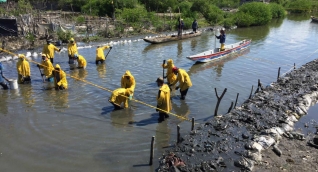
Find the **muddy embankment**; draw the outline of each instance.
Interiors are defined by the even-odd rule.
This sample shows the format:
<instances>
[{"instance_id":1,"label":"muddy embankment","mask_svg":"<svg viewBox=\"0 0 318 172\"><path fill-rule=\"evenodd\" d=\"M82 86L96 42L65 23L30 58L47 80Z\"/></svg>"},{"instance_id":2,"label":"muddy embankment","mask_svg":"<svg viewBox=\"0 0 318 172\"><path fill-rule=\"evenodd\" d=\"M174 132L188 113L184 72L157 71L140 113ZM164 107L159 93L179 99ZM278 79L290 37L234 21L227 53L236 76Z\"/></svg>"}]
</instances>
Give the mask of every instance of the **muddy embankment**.
<instances>
[{"instance_id":1,"label":"muddy embankment","mask_svg":"<svg viewBox=\"0 0 318 172\"><path fill-rule=\"evenodd\" d=\"M182 171L229 171L240 169L246 171L253 171L255 166L261 166L269 162L263 160L264 152L273 152L275 156L279 157L288 153L281 150L279 146L284 144L283 140L286 138L291 139L296 139L310 146L318 148L318 139L307 138L301 133L294 131L294 125L302 116L306 114L310 106L316 103L318 98L318 59L304 65L298 69L291 71L269 86L263 87L259 87L254 95L240 106L235 108L229 113L225 115L216 117L210 121L200 125L188 134L183 137L181 142L172 148L168 149L160 160L160 166L157 171L181 170Z\"/></svg>"}]
</instances>

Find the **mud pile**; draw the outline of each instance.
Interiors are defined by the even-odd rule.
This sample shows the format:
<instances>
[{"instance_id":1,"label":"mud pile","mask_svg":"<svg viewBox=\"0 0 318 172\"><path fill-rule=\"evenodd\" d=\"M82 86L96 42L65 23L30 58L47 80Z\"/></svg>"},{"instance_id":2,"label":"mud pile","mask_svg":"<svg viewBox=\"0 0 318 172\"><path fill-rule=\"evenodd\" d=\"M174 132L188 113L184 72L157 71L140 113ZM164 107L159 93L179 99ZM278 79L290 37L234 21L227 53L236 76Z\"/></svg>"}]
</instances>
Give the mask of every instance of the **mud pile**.
<instances>
[{"instance_id":1,"label":"mud pile","mask_svg":"<svg viewBox=\"0 0 318 172\"><path fill-rule=\"evenodd\" d=\"M182 142L167 150L160 161L160 166L158 171L163 171L176 170L174 166L177 166L178 170L183 171L204 171L239 170L237 169L252 171L255 164L262 164L262 151L271 148L278 157L283 153L279 148L279 143L282 137L295 138L299 140L304 140L304 136L300 133L294 132L294 124L302 116L306 114L309 107L317 102L318 94L318 61L314 60L291 72L265 88L262 88L249 99L244 102L241 107L237 107L229 113L220 117L216 117L212 120L201 125L182 138ZM174 163L177 158L178 164Z\"/></svg>"}]
</instances>

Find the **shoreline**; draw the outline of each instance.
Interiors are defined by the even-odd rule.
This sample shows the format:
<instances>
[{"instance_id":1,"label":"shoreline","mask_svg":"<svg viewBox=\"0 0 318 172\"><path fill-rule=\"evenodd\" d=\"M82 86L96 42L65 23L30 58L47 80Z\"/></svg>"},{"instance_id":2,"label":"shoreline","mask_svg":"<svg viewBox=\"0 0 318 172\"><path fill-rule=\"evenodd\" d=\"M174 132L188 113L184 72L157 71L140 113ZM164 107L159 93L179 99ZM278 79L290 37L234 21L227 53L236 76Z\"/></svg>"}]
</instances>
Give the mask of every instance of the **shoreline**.
<instances>
[{"instance_id":1,"label":"shoreline","mask_svg":"<svg viewBox=\"0 0 318 172\"><path fill-rule=\"evenodd\" d=\"M247 100L239 107L234 108L231 112L222 116L217 116L212 120L196 126L194 130L183 136L181 143L176 143L174 147L166 150L164 154L160 159L160 165L157 171L169 171L177 161L174 160L179 158L184 162L185 166L178 166L179 171L221 171L244 170L251 171L267 167L264 163L269 151L273 150L277 157L287 154L285 150L280 149L280 145L285 148L288 143L284 137L291 139L296 139L305 144L312 139L313 135L305 138L304 134L294 131L294 125L300 118L306 114L309 108L317 102L318 96L318 60L316 59L282 76L275 82L265 88L259 87L257 92L251 98Z\"/></svg>"}]
</instances>

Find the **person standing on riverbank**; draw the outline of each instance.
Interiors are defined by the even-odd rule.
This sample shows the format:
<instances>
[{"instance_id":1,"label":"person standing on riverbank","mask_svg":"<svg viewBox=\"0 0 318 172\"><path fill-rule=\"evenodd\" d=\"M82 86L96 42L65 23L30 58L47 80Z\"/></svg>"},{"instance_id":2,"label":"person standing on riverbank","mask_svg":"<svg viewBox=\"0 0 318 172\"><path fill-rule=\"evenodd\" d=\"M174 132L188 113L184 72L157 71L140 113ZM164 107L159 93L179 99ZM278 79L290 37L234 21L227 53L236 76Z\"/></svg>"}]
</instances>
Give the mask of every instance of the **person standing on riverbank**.
<instances>
[{"instance_id":1,"label":"person standing on riverbank","mask_svg":"<svg viewBox=\"0 0 318 172\"><path fill-rule=\"evenodd\" d=\"M115 90L114 90L111 95L111 96L108 101L113 105L115 110L117 110L121 109L121 104L124 103L124 108L128 108L128 102L129 96L130 98L132 93L131 89L119 88Z\"/></svg>"},{"instance_id":2,"label":"person standing on riverbank","mask_svg":"<svg viewBox=\"0 0 318 172\"><path fill-rule=\"evenodd\" d=\"M172 110L172 106L170 96L170 89L168 85L166 84L164 84L164 82L163 78L159 77L156 81L159 88L158 94L157 97L157 107L156 111L160 113L159 114L158 122L161 122L165 120L165 118L169 118L169 115L166 113L168 113Z\"/></svg>"},{"instance_id":3,"label":"person standing on riverbank","mask_svg":"<svg viewBox=\"0 0 318 172\"><path fill-rule=\"evenodd\" d=\"M186 71L182 69L180 69L176 67L175 66L172 70L177 76L177 80L176 80L171 84L170 85L170 86L174 85L178 82L179 82L179 86L178 86L174 89L178 90L180 87L181 98L179 99L184 100L185 100L185 98L187 94L188 90L192 85L191 79L190 78Z\"/></svg>"},{"instance_id":4,"label":"person standing on riverbank","mask_svg":"<svg viewBox=\"0 0 318 172\"><path fill-rule=\"evenodd\" d=\"M168 84L169 85L174 82L177 78L177 77L173 72L172 70L174 66L173 60L172 59L168 59L167 62L167 64L163 64L162 67L166 69L167 69L166 77L164 78L167 78Z\"/></svg>"},{"instance_id":5,"label":"person standing on riverbank","mask_svg":"<svg viewBox=\"0 0 318 172\"><path fill-rule=\"evenodd\" d=\"M85 58L81 55L75 54L74 57L74 59L76 59L78 63L78 64L77 68L81 68L85 69L87 64Z\"/></svg>"},{"instance_id":6,"label":"person standing on riverbank","mask_svg":"<svg viewBox=\"0 0 318 172\"><path fill-rule=\"evenodd\" d=\"M221 43L220 50L220 51L224 51L225 49L225 38L226 40L225 30L222 28L220 31L220 35L218 36L215 35L217 39L220 39L220 45Z\"/></svg>"},{"instance_id":7,"label":"person standing on riverbank","mask_svg":"<svg viewBox=\"0 0 318 172\"><path fill-rule=\"evenodd\" d=\"M8 79L3 75L3 67L1 61L0 64L0 84L4 90L10 89L9 88L6 82L5 83L5 79L8 83Z\"/></svg>"},{"instance_id":8,"label":"person standing on riverbank","mask_svg":"<svg viewBox=\"0 0 318 172\"><path fill-rule=\"evenodd\" d=\"M68 85L65 72L61 69L59 64L56 64L55 69L54 73L53 71L55 82L55 89L58 90L63 90L68 88Z\"/></svg>"},{"instance_id":9,"label":"person standing on riverbank","mask_svg":"<svg viewBox=\"0 0 318 172\"><path fill-rule=\"evenodd\" d=\"M183 21L184 20L180 18L179 20L178 27L178 37L181 37L182 39L182 33L184 25Z\"/></svg>"},{"instance_id":10,"label":"person standing on riverbank","mask_svg":"<svg viewBox=\"0 0 318 172\"><path fill-rule=\"evenodd\" d=\"M192 24L192 28L194 33L197 33L198 25L197 20L195 19Z\"/></svg>"},{"instance_id":11,"label":"person standing on riverbank","mask_svg":"<svg viewBox=\"0 0 318 172\"><path fill-rule=\"evenodd\" d=\"M56 46L52 44L52 39L48 39L50 40L47 40L47 44L45 45L44 46L42 52L42 54L46 54L50 60L53 65L54 62L54 51L60 52L62 50L56 47Z\"/></svg>"},{"instance_id":12,"label":"person standing on riverbank","mask_svg":"<svg viewBox=\"0 0 318 172\"><path fill-rule=\"evenodd\" d=\"M18 57L18 63L17 61L16 65L18 76L18 83L21 84L25 83L29 83L31 82L30 73L31 75L30 70L29 62L25 60L25 56L23 54L19 54Z\"/></svg>"},{"instance_id":13,"label":"person standing on riverbank","mask_svg":"<svg viewBox=\"0 0 318 172\"><path fill-rule=\"evenodd\" d=\"M37 64L37 67L42 68L43 68L43 74L41 74L42 78L44 76L46 77L48 81L53 82L53 77L52 72L54 69L54 68L50 60L48 60L48 58L46 54L42 54L42 60L41 65Z\"/></svg>"},{"instance_id":14,"label":"person standing on riverbank","mask_svg":"<svg viewBox=\"0 0 318 172\"><path fill-rule=\"evenodd\" d=\"M76 43L74 39L75 38L71 38L69 41L67 48L68 52L69 62L69 64L74 64L74 55L79 53L78 52L78 51Z\"/></svg>"},{"instance_id":15,"label":"person standing on riverbank","mask_svg":"<svg viewBox=\"0 0 318 172\"><path fill-rule=\"evenodd\" d=\"M131 96L133 95L136 84L134 76L131 74L129 70L128 69L122 77L121 80L121 88L123 88L130 89L132 93Z\"/></svg>"},{"instance_id":16,"label":"person standing on riverbank","mask_svg":"<svg viewBox=\"0 0 318 172\"><path fill-rule=\"evenodd\" d=\"M111 46L105 45L107 46L104 46L100 47L102 46L97 46L96 53L96 66L99 62L104 63L104 61L105 61L107 57L105 57L104 52L104 50L110 48L111 51L112 47L113 46Z\"/></svg>"}]
</instances>

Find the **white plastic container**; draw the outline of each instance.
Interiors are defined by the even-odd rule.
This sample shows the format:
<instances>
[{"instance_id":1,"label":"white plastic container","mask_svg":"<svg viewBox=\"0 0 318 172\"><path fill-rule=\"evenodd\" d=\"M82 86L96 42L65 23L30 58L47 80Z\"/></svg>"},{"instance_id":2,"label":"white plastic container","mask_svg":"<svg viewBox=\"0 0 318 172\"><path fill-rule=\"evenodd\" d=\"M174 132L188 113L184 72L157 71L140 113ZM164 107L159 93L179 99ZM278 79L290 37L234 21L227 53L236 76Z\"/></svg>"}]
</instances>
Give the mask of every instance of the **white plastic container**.
<instances>
[{"instance_id":1,"label":"white plastic container","mask_svg":"<svg viewBox=\"0 0 318 172\"><path fill-rule=\"evenodd\" d=\"M9 79L8 82L9 80L10 89L18 89L18 86L17 79Z\"/></svg>"}]
</instances>

